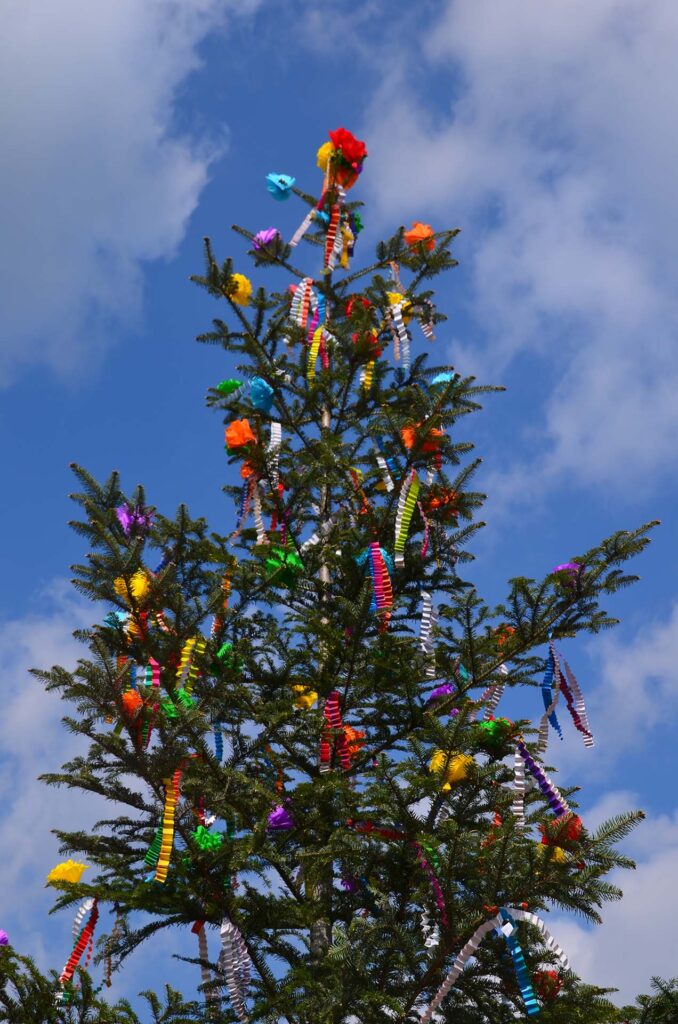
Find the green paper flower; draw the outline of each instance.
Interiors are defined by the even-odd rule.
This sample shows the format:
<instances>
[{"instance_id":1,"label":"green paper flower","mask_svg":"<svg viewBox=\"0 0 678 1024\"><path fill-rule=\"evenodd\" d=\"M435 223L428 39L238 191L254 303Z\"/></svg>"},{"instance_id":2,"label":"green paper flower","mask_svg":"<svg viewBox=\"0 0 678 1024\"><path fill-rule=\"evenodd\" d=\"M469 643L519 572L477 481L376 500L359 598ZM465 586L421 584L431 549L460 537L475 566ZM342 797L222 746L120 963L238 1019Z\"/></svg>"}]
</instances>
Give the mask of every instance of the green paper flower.
<instances>
[{"instance_id":1,"label":"green paper flower","mask_svg":"<svg viewBox=\"0 0 678 1024\"><path fill-rule=\"evenodd\" d=\"M216 386L216 390L220 392L222 395L227 396L233 393L243 386L242 382L236 379L227 379L222 381Z\"/></svg>"},{"instance_id":2,"label":"green paper flower","mask_svg":"<svg viewBox=\"0 0 678 1024\"><path fill-rule=\"evenodd\" d=\"M191 835L191 837L199 848L204 851L217 849L223 844L223 835L219 833L212 833L201 824Z\"/></svg>"},{"instance_id":3,"label":"green paper flower","mask_svg":"<svg viewBox=\"0 0 678 1024\"><path fill-rule=\"evenodd\" d=\"M303 570L304 566L302 560L295 552L276 547L271 547L269 556L266 560L265 565L271 579L289 586L293 586L299 573Z\"/></svg>"}]
</instances>

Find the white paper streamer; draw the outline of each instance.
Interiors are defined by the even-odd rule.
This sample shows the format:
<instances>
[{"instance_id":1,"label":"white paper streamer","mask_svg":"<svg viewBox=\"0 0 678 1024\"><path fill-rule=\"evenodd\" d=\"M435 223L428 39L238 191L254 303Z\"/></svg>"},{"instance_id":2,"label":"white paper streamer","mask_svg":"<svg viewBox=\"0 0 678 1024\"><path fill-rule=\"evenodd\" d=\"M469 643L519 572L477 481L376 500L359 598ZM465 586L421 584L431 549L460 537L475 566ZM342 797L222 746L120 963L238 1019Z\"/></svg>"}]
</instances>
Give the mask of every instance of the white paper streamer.
<instances>
[{"instance_id":1,"label":"white paper streamer","mask_svg":"<svg viewBox=\"0 0 678 1024\"><path fill-rule=\"evenodd\" d=\"M427 656L426 679L435 679L436 675L436 670L434 654L434 647L431 638L432 628L437 619L433 610L432 597L431 593L423 590L421 593L423 603L420 624L419 640L421 649Z\"/></svg>"},{"instance_id":2,"label":"white paper streamer","mask_svg":"<svg viewBox=\"0 0 678 1024\"><path fill-rule=\"evenodd\" d=\"M566 660L563 663L568 684L574 698L575 709L586 732L584 736L584 746L589 747L594 747L594 738L591 729L582 693L577 680Z\"/></svg>"},{"instance_id":3,"label":"white paper streamer","mask_svg":"<svg viewBox=\"0 0 678 1024\"><path fill-rule=\"evenodd\" d=\"M519 827L525 827L526 823L524 812L524 802L526 789L525 766L523 759L518 749L516 747L514 759L514 787L515 795L511 807L511 812L516 819Z\"/></svg>"},{"instance_id":4,"label":"white paper streamer","mask_svg":"<svg viewBox=\"0 0 678 1024\"><path fill-rule=\"evenodd\" d=\"M410 368L410 344L409 335L403 319L403 302L399 302L391 307L391 312L399 340L402 357L403 367L407 372Z\"/></svg>"},{"instance_id":5,"label":"white paper streamer","mask_svg":"<svg viewBox=\"0 0 678 1024\"><path fill-rule=\"evenodd\" d=\"M257 534L257 544L263 545L270 543L265 528L262 512L260 491L258 482L256 482L253 489L252 496L252 508Z\"/></svg>"},{"instance_id":6,"label":"white paper streamer","mask_svg":"<svg viewBox=\"0 0 678 1024\"><path fill-rule=\"evenodd\" d=\"M277 487L279 480L279 456L282 439L282 432L281 423L277 421L272 421L270 425L270 433L269 444L267 448L267 453L269 457L269 469L273 486Z\"/></svg>"},{"instance_id":7,"label":"white paper streamer","mask_svg":"<svg viewBox=\"0 0 678 1024\"><path fill-rule=\"evenodd\" d=\"M249 1018L245 1005L246 991L250 978L251 961L241 934L228 916L224 916L220 929L222 948L219 960L219 968L225 976L231 1002L238 1017L243 1024L248 1024Z\"/></svg>"},{"instance_id":8,"label":"white paper streamer","mask_svg":"<svg viewBox=\"0 0 678 1024\"><path fill-rule=\"evenodd\" d=\"M88 897L80 906L75 915L72 927L72 933L75 938L79 936L84 926L83 922L85 918L91 911L95 902L93 897Z\"/></svg>"},{"instance_id":9,"label":"white paper streamer","mask_svg":"<svg viewBox=\"0 0 678 1024\"><path fill-rule=\"evenodd\" d=\"M290 247L296 247L308 230L316 215L316 209L311 209L295 232L289 243Z\"/></svg>"},{"instance_id":10,"label":"white paper streamer","mask_svg":"<svg viewBox=\"0 0 678 1024\"><path fill-rule=\"evenodd\" d=\"M440 930L437 922L431 924L429 912L425 910L421 913L420 923L424 939L424 944L425 948L432 951L439 945L440 939ZM430 955L433 955L431 951Z\"/></svg>"},{"instance_id":11,"label":"white paper streamer","mask_svg":"<svg viewBox=\"0 0 678 1024\"><path fill-rule=\"evenodd\" d=\"M377 455L376 460L381 472L386 491L390 493L394 488L394 483L385 460L381 455Z\"/></svg>"},{"instance_id":12,"label":"white paper streamer","mask_svg":"<svg viewBox=\"0 0 678 1024\"><path fill-rule=\"evenodd\" d=\"M505 924L503 916L499 914L482 924L464 946L457 956L450 971L431 1002L420 1018L422 1024L428 1024L436 1010L458 979L467 962L477 949L489 932L495 929L503 930ZM506 908L513 918L532 924L538 929L547 948L551 950L560 961L564 969L569 969L569 961L563 950L555 941L543 922L537 915L518 909Z\"/></svg>"},{"instance_id":13,"label":"white paper streamer","mask_svg":"<svg viewBox=\"0 0 678 1024\"><path fill-rule=\"evenodd\" d=\"M211 985L212 979L209 968L209 955L205 925L197 932L199 951L199 955L201 962L200 967L202 980L203 984L207 986ZM214 988L206 988L205 995L205 999L207 1003L213 1003L217 1002L219 998Z\"/></svg>"}]
</instances>

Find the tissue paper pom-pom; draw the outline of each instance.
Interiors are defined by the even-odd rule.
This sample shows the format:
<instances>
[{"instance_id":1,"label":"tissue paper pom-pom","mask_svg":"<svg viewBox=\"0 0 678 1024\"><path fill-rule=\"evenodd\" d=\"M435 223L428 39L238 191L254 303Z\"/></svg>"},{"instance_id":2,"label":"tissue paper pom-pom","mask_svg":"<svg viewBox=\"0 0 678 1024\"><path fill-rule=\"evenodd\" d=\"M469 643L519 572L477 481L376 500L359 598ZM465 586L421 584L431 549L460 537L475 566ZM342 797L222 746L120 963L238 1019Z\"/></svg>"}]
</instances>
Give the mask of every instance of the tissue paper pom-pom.
<instances>
[{"instance_id":1,"label":"tissue paper pom-pom","mask_svg":"<svg viewBox=\"0 0 678 1024\"><path fill-rule=\"evenodd\" d=\"M537 846L538 853L545 855L547 850L550 851L550 858L556 863L561 864L567 862L567 853L563 848L556 845L545 844L543 840Z\"/></svg>"},{"instance_id":2,"label":"tissue paper pom-pom","mask_svg":"<svg viewBox=\"0 0 678 1024\"><path fill-rule=\"evenodd\" d=\"M445 792L450 790L452 784L462 780L467 776L469 768L473 763L473 757L463 754L452 754L439 750L433 754L429 766L429 771L438 774L443 773L444 782L442 788Z\"/></svg>"},{"instance_id":3,"label":"tissue paper pom-pom","mask_svg":"<svg viewBox=\"0 0 678 1024\"><path fill-rule=\"evenodd\" d=\"M356 138L351 132L341 126L340 128L329 132L331 143L336 151L341 151L341 157L349 164L354 167L360 164L367 156L367 150L364 142Z\"/></svg>"},{"instance_id":4,"label":"tissue paper pom-pom","mask_svg":"<svg viewBox=\"0 0 678 1024\"><path fill-rule=\"evenodd\" d=\"M285 201L290 197L291 190L295 183L295 178L285 174L271 173L266 176L267 188L270 194L278 201Z\"/></svg>"},{"instance_id":5,"label":"tissue paper pom-pom","mask_svg":"<svg viewBox=\"0 0 678 1024\"><path fill-rule=\"evenodd\" d=\"M453 695L456 691L454 684L447 683L443 683L432 690L427 699L427 706L435 704Z\"/></svg>"},{"instance_id":6,"label":"tissue paper pom-pom","mask_svg":"<svg viewBox=\"0 0 678 1024\"><path fill-rule=\"evenodd\" d=\"M324 172L326 171L330 160L334 154L335 151L332 142L328 141L319 147L316 154L317 166Z\"/></svg>"},{"instance_id":7,"label":"tissue paper pom-pom","mask_svg":"<svg viewBox=\"0 0 678 1024\"><path fill-rule=\"evenodd\" d=\"M259 377L253 377L250 383L250 400L255 409L266 414L270 411L273 402L274 390L265 380Z\"/></svg>"},{"instance_id":8,"label":"tissue paper pom-pom","mask_svg":"<svg viewBox=\"0 0 678 1024\"><path fill-rule=\"evenodd\" d=\"M195 832L191 833L191 837L199 848L204 851L218 849L223 843L223 835L220 833L211 833L204 825L199 825Z\"/></svg>"},{"instance_id":9,"label":"tissue paper pom-pom","mask_svg":"<svg viewBox=\"0 0 678 1024\"><path fill-rule=\"evenodd\" d=\"M122 695L122 702L125 713L130 717L134 717L143 705L143 700L138 691L134 689L130 689Z\"/></svg>"},{"instance_id":10,"label":"tissue paper pom-pom","mask_svg":"<svg viewBox=\"0 0 678 1024\"><path fill-rule=\"evenodd\" d=\"M420 452L435 452L439 450L441 440L444 436L444 431L433 427L429 427L424 437L423 441L420 445ZM417 441L421 441L422 439L418 437L418 428L422 426L421 422L411 426L402 428L401 433L403 443L408 450L412 449Z\"/></svg>"},{"instance_id":11,"label":"tissue paper pom-pom","mask_svg":"<svg viewBox=\"0 0 678 1024\"><path fill-rule=\"evenodd\" d=\"M344 737L348 746L349 754L353 757L357 756L364 745L365 735L365 730L360 729L356 729L350 726L344 726Z\"/></svg>"},{"instance_id":12,"label":"tissue paper pom-pom","mask_svg":"<svg viewBox=\"0 0 678 1024\"><path fill-rule=\"evenodd\" d=\"M318 693L301 684L296 684L291 687L296 695L294 703L297 708L308 710L318 701Z\"/></svg>"},{"instance_id":13,"label":"tissue paper pom-pom","mask_svg":"<svg viewBox=\"0 0 678 1024\"><path fill-rule=\"evenodd\" d=\"M47 877L47 883L63 881L75 884L80 881L83 873L87 868L87 865L70 859L59 864L51 870Z\"/></svg>"},{"instance_id":14,"label":"tissue paper pom-pom","mask_svg":"<svg viewBox=\"0 0 678 1024\"><path fill-rule=\"evenodd\" d=\"M216 390L220 392L222 395L227 396L233 393L242 387L242 382L236 379L227 379L222 381L216 386Z\"/></svg>"},{"instance_id":15,"label":"tissue paper pom-pom","mask_svg":"<svg viewBox=\"0 0 678 1024\"><path fill-rule=\"evenodd\" d=\"M226 287L226 291L229 298L235 303L242 306L248 306L252 292L252 283L245 275L238 273L234 273L230 278Z\"/></svg>"},{"instance_id":16,"label":"tissue paper pom-pom","mask_svg":"<svg viewBox=\"0 0 678 1024\"><path fill-rule=\"evenodd\" d=\"M150 588L150 581L148 575L145 571L140 569L135 572L130 578L120 577L116 578L114 582L114 588L117 595L129 603L130 595L138 603L142 603L148 595Z\"/></svg>"},{"instance_id":17,"label":"tissue paper pom-pom","mask_svg":"<svg viewBox=\"0 0 678 1024\"><path fill-rule=\"evenodd\" d=\"M293 819L287 810L283 805L279 805L269 814L267 826L270 831L281 831L293 829L295 824Z\"/></svg>"},{"instance_id":18,"label":"tissue paper pom-pom","mask_svg":"<svg viewBox=\"0 0 678 1024\"><path fill-rule=\"evenodd\" d=\"M495 631L495 637L498 648L501 652L512 639L515 633L515 628L503 623Z\"/></svg>"},{"instance_id":19,"label":"tissue paper pom-pom","mask_svg":"<svg viewBox=\"0 0 678 1024\"><path fill-rule=\"evenodd\" d=\"M9 946L9 938L6 932L0 929L0 946Z\"/></svg>"},{"instance_id":20,"label":"tissue paper pom-pom","mask_svg":"<svg viewBox=\"0 0 678 1024\"><path fill-rule=\"evenodd\" d=\"M253 246L255 250L260 251L264 248L272 245L280 236L278 230L275 228L272 227L260 230L255 235L253 239Z\"/></svg>"},{"instance_id":21,"label":"tissue paper pom-pom","mask_svg":"<svg viewBox=\"0 0 678 1024\"><path fill-rule=\"evenodd\" d=\"M446 385L455 380L456 374L448 371L443 371L432 378L430 382L431 386L435 386Z\"/></svg>"},{"instance_id":22,"label":"tissue paper pom-pom","mask_svg":"<svg viewBox=\"0 0 678 1024\"><path fill-rule=\"evenodd\" d=\"M422 245L428 252L435 248L434 232L430 225L419 222L413 222L412 227L409 231L405 232L403 237L407 245L413 248Z\"/></svg>"},{"instance_id":23,"label":"tissue paper pom-pom","mask_svg":"<svg viewBox=\"0 0 678 1024\"><path fill-rule=\"evenodd\" d=\"M563 985L563 980L557 971L550 969L541 969L534 972L532 979L533 987L539 997L545 1002L551 1002L557 997Z\"/></svg>"},{"instance_id":24,"label":"tissue paper pom-pom","mask_svg":"<svg viewBox=\"0 0 678 1024\"><path fill-rule=\"evenodd\" d=\"M225 430L225 440L229 451L238 449L252 443L256 443L257 439L250 427L248 419L244 418L245 419L233 421Z\"/></svg>"},{"instance_id":25,"label":"tissue paper pom-pom","mask_svg":"<svg viewBox=\"0 0 678 1024\"><path fill-rule=\"evenodd\" d=\"M428 515L435 514L438 519L442 521L449 521L456 518L458 514L458 492L447 488L434 485L429 488L429 493L423 504Z\"/></svg>"},{"instance_id":26,"label":"tissue paper pom-pom","mask_svg":"<svg viewBox=\"0 0 678 1024\"><path fill-rule=\"evenodd\" d=\"M297 576L304 568L302 560L294 551L271 546L270 555L265 561L266 568L276 583L282 583L289 586L293 586Z\"/></svg>"}]
</instances>

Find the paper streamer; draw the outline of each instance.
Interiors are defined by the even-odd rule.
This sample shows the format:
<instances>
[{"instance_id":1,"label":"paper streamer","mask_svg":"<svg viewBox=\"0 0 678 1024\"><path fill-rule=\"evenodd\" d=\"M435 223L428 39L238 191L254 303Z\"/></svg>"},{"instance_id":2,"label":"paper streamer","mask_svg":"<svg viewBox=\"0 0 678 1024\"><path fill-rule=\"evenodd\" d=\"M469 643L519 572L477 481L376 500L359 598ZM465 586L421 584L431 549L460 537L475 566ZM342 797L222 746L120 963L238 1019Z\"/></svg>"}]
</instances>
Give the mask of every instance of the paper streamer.
<instances>
[{"instance_id":1,"label":"paper streamer","mask_svg":"<svg viewBox=\"0 0 678 1024\"><path fill-rule=\"evenodd\" d=\"M304 278L297 287L293 297L290 309L290 318L298 327L305 328L308 326L309 316L317 308L318 302L317 297L313 288L313 282L312 278Z\"/></svg>"},{"instance_id":2,"label":"paper streamer","mask_svg":"<svg viewBox=\"0 0 678 1024\"><path fill-rule=\"evenodd\" d=\"M564 671L567 683L561 675L562 688L576 728L583 734L585 747L594 747L594 742L582 693L578 683L568 663L563 661Z\"/></svg>"},{"instance_id":3,"label":"paper streamer","mask_svg":"<svg viewBox=\"0 0 678 1024\"><path fill-rule=\"evenodd\" d=\"M239 537L249 512L252 498L253 490L256 485L256 481L254 476L250 476L244 483L241 493L241 500L235 529L229 539L232 544Z\"/></svg>"},{"instance_id":4,"label":"paper streamer","mask_svg":"<svg viewBox=\"0 0 678 1024\"><path fill-rule=\"evenodd\" d=\"M435 679L436 675L436 667L434 653L434 646L431 638L432 628L436 621L436 617L433 610L432 597L431 593L427 591L421 591L422 603L422 608L419 637L420 648L427 657L426 676L427 679Z\"/></svg>"},{"instance_id":5,"label":"paper streamer","mask_svg":"<svg viewBox=\"0 0 678 1024\"><path fill-rule=\"evenodd\" d=\"M209 1004L213 1004L219 1001L219 997L212 987L212 979L209 968L209 954L207 941L206 930L204 926L205 922L201 921L196 923L191 930L197 935L199 952L201 976L203 985L206 986L205 993L205 1001Z\"/></svg>"},{"instance_id":6,"label":"paper streamer","mask_svg":"<svg viewBox=\"0 0 678 1024\"><path fill-rule=\"evenodd\" d=\"M279 458L282 441L282 430L281 423L277 421L272 421L270 425L270 436L267 454L269 458L268 467L270 474L273 487L277 488L279 480Z\"/></svg>"},{"instance_id":7,"label":"paper streamer","mask_svg":"<svg viewBox=\"0 0 678 1024\"><path fill-rule=\"evenodd\" d=\"M361 386L365 390L369 390L372 386L374 374L374 369L376 364L376 360L371 360L362 367L360 375Z\"/></svg>"},{"instance_id":8,"label":"paper streamer","mask_svg":"<svg viewBox=\"0 0 678 1024\"><path fill-rule=\"evenodd\" d=\"M311 209L295 232L288 245L293 248L297 246L308 230L316 215L316 211Z\"/></svg>"},{"instance_id":9,"label":"paper streamer","mask_svg":"<svg viewBox=\"0 0 678 1024\"><path fill-rule=\"evenodd\" d=\"M256 543L259 545L264 545L269 543L263 519L260 490L258 482L255 479L252 489L252 509L257 535Z\"/></svg>"},{"instance_id":10,"label":"paper streamer","mask_svg":"<svg viewBox=\"0 0 678 1024\"><path fill-rule=\"evenodd\" d=\"M506 941L513 960L517 981L528 1015L533 1016L541 1012L533 990L522 950L515 935L516 927L514 920L505 908L501 908L500 913L505 923L500 930Z\"/></svg>"},{"instance_id":11,"label":"paper streamer","mask_svg":"<svg viewBox=\"0 0 678 1024\"><path fill-rule=\"evenodd\" d=\"M497 929L508 939L507 933L503 929L506 923L503 914L507 914L517 920L528 922L538 928L545 944L558 958L565 969L569 969L569 960L550 934L542 920L534 914L514 908L501 908L501 912L479 926L458 954L451 969L433 999L420 1018L422 1024L427 1024L448 993L455 984L469 959L473 956L481 943L492 930Z\"/></svg>"},{"instance_id":12,"label":"paper streamer","mask_svg":"<svg viewBox=\"0 0 678 1024\"><path fill-rule=\"evenodd\" d=\"M246 991L250 979L251 961L242 936L239 930L233 923L228 916L224 916L220 929L222 948L219 960L219 966L226 979L227 986L231 1002L236 1013L242 1024L248 1024L249 1020L245 1005Z\"/></svg>"},{"instance_id":13,"label":"paper streamer","mask_svg":"<svg viewBox=\"0 0 678 1024\"><path fill-rule=\"evenodd\" d=\"M420 920L421 929L424 936L424 945L427 950L432 950L439 945L440 939L440 931L437 921L432 925L430 921L430 917L428 911L424 910L421 915Z\"/></svg>"},{"instance_id":14,"label":"paper streamer","mask_svg":"<svg viewBox=\"0 0 678 1024\"><path fill-rule=\"evenodd\" d=\"M331 205L330 216L325 242L324 255L324 266L329 270L335 269L336 261L336 245L341 209L338 202Z\"/></svg>"},{"instance_id":15,"label":"paper streamer","mask_svg":"<svg viewBox=\"0 0 678 1024\"><path fill-rule=\"evenodd\" d=\"M395 542L394 546L395 558L395 565L399 568L404 567L404 555L405 545L420 488L420 483L417 471L413 468L402 485L398 502L395 524Z\"/></svg>"},{"instance_id":16,"label":"paper streamer","mask_svg":"<svg viewBox=\"0 0 678 1024\"><path fill-rule=\"evenodd\" d=\"M223 734L220 722L214 722L213 726L214 734L215 754L215 758L220 764L223 759L224 744L223 743Z\"/></svg>"},{"instance_id":17,"label":"paper streamer","mask_svg":"<svg viewBox=\"0 0 678 1024\"><path fill-rule=\"evenodd\" d=\"M79 907L74 918L72 929L73 938L77 938L82 929L85 916L89 914L94 906L95 900L93 897L89 897Z\"/></svg>"},{"instance_id":18,"label":"paper streamer","mask_svg":"<svg viewBox=\"0 0 678 1024\"><path fill-rule=\"evenodd\" d=\"M559 682L560 678L556 665L556 658L555 651L551 642L544 676L541 689L545 712L540 721L539 730L539 752L545 752L548 742L548 724L552 726L562 741L563 735L555 711L559 698ZM555 690L551 690L554 679L556 683Z\"/></svg>"},{"instance_id":19,"label":"paper streamer","mask_svg":"<svg viewBox=\"0 0 678 1024\"><path fill-rule=\"evenodd\" d=\"M83 928L77 940L70 956L59 977L59 981L61 985L70 980L85 950L90 946L90 951L87 957L91 956L91 947L93 947L93 935L99 915L97 899L94 898L87 922Z\"/></svg>"},{"instance_id":20,"label":"paper streamer","mask_svg":"<svg viewBox=\"0 0 678 1024\"><path fill-rule=\"evenodd\" d=\"M338 691L332 691L327 696L323 711L325 722L320 746L319 769L322 774L329 771L331 765L332 751L333 746L336 752L343 770L349 770L351 766L350 752L344 731L340 708L340 695ZM337 733L333 739L332 732Z\"/></svg>"},{"instance_id":21,"label":"paper streamer","mask_svg":"<svg viewBox=\"0 0 678 1024\"><path fill-rule=\"evenodd\" d=\"M430 527L428 518L426 516L421 502L417 500L417 507L418 509L424 524L424 534L420 551L421 558L424 559L428 551L430 536Z\"/></svg>"},{"instance_id":22,"label":"paper streamer","mask_svg":"<svg viewBox=\"0 0 678 1024\"><path fill-rule=\"evenodd\" d=\"M201 637L194 637L187 640L184 644L182 650L179 667L176 677L176 687L185 689L187 693L191 693L199 673L198 666L196 662L196 658L203 654L206 646L205 640Z\"/></svg>"},{"instance_id":23,"label":"paper streamer","mask_svg":"<svg viewBox=\"0 0 678 1024\"><path fill-rule=\"evenodd\" d=\"M179 789L182 771L178 769L171 778L165 780L166 791L162 825L162 833L161 842L154 880L162 884L166 881L174 838L176 805L179 793Z\"/></svg>"},{"instance_id":24,"label":"paper streamer","mask_svg":"<svg viewBox=\"0 0 678 1024\"><path fill-rule=\"evenodd\" d=\"M441 923L445 928L450 924L447 916L444 895L436 874L425 855L421 845L414 841L411 845L415 848L418 860L429 881L440 916Z\"/></svg>"},{"instance_id":25,"label":"paper streamer","mask_svg":"<svg viewBox=\"0 0 678 1024\"><path fill-rule=\"evenodd\" d=\"M307 369L307 380L312 383L315 379L316 373L316 365L323 336L324 328L322 325L315 330L309 350Z\"/></svg>"},{"instance_id":26,"label":"paper streamer","mask_svg":"<svg viewBox=\"0 0 678 1024\"><path fill-rule=\"evenodd\" d=\"M376 460L382 475L382 479L386 490L389 494L394 488L394 483L389 470L388 464L382 455L377 455Z\"/></svg>"},{"instance_id":27,"label":"paper streamer","mask_svg":"<svg viewBox=\"0 0 678 1024\"><path fill-rule=\"evenodd\" d=\"M519 827L525 827L526 823L524 812L524 802L527 785L525 775L525 764L520 752L516 747L514 758L514 789L515 795L511 807L511 812L515 818Z\"/></svg>"},{"instance_id":28,"label":"paper streamer","mask_svg":"<svg viewBox=\"0 0 678 1024\"><path fill-rule=\"evenodd\" d=\"M400 345L403 367L405 371L409 371L410 367L410 341L408 332L403 319L403 307L404 303L400 302L391 307L391 313Z\"/></svg>"},{"instance_id":29,"label":"paper streamer","mask_svg":"<svg viewBox=\"0 0 678 1024\"><path fill-rule=\"evenodd\" d=\"M377 542L372 542L369 547L370 570L372 579L377 614L380 621L379 632L384 632L388 627L392 613L393 601L393 593L391 579L380 547Z\"/></svg>"},{"instance_id":30,"label":"paper streamer","mask_svg":"<svg viewBox=\"0 0 678 1024\"><path fill-rule=\"evenodd\" d=\"M537 782L542 793L546 797L550 807L558 817L571 812L568 804L540 765L533 759L522 740L518 740L517 749L527 769Z\"/></svg>"}]
</instances>

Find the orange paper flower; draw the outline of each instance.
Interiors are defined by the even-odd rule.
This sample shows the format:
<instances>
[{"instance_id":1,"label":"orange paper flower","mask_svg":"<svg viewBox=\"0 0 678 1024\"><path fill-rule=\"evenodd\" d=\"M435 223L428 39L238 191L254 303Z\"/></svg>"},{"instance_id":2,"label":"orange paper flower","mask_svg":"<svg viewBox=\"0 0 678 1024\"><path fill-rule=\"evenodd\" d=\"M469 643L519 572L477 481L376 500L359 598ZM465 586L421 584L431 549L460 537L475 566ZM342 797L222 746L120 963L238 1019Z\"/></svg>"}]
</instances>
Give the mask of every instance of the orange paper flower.
<instances>
[{"instance_id":1,"label":"orange paper flower","mask_svg":"<svg viewBox=\"0 0 678 1024\"><path fill-rule=\"evenodd\" d=\"M515 632L515 628L505 624L503 624L497 628L495 632L497 645L500 651L510 642Z\"/></svg>"},{"instance_id":2,"label":"orange paper flower","mask_svg":"<svg viewBox=\"0 0 678 1024\"><path fill-rule=\"evenodd\" d=\"M430 225L419 222L413 222L412 227L409 231L405 232L403 237L407 245L413 248L420 245L428 251L435 249L434 231Z\"/></svg>"},{"instance_id":3,"label":"orange paper flower","mask_svg":"<svg viewBox=\"0 0 678 1024\"><path fill-rule=\"evenodd\" d=\"M423 452L435 452L439 450L441 440L445 433L440 429L432 427L428 429L420 449ZM416 442L422 440L418 435L418 428L423 425L419 423L412 426L402 428L401 435L403 443L408 450L413 448Z\"/></svg>"},{"instance_id":4,"label":"orange paper flower","mask_svg":"<svg viewBox=\"0 0 678 1024\"><path fill-rule=\"evenodd\" d=\"M134 689L130 689L122 695L122 702L125 712L130 718L134 717L143 705L143 701L138 691Z\"/></svg>"},{"instance_id":5,"label":"orange paper flower","mask_svg":"<svg viewBox=\"0 0 678 1024\"><path fill-rule=\"evenodd\" d=\"M245 419L233 421L225 430L225 438L226 444L229 450L236 450L245 446L251 443L257 444L257 439L250 426L248 419L244 418Z\"/></svg>"},{"instance_id":6,"label":"orange paper flower","mask_svg":"<svg viewBox=\"0 0 678 1024\"><path fill-rule=\"evenodd\" d=\"M364 744L365 730L357 729L350 726L344 726L344 736L346 740L349 752L352 757L357 756Z\"/></svg>"}]
</instances>

